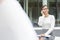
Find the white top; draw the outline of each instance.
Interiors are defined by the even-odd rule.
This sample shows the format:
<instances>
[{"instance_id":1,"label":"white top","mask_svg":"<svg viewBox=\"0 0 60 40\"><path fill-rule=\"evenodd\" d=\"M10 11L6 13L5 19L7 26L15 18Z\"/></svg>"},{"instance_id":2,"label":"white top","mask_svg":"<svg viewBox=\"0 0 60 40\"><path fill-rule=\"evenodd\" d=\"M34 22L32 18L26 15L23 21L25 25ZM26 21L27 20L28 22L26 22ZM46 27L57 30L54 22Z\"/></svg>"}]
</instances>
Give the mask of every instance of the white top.
<instances>
[{"instance_id":1,"label":"white top","mask_svg":"<svg viewBox=\"0 0 60 40\"><path fill-rule=\"evenodd\" d=\"M41 25L43 29L50 29L44 34L48 35L53 31L55 24L55 19L53 15L49 15L48 17L40 16L39 19L38 24L40 27Z\"/></svg>"}]
</instances>

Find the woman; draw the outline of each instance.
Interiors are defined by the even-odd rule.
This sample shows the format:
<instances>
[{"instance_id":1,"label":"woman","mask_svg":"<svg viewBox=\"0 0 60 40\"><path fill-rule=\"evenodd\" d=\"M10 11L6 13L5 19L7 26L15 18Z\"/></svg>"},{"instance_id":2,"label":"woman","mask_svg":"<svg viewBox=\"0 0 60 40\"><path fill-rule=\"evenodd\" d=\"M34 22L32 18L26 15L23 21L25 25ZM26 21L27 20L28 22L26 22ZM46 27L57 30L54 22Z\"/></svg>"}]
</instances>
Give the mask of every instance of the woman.
<instances>
[{"instance_id":1,"label":"woman","mask_svg":"<svg viewBox=\"0 0 60 40\"><path fill-rule=\"evenodd\" d=\"M0 0L0 40L38 40L38 38L36 32L34 30L30 20L29 19L27 15L24 10L23 10L21 6L18 2L17 0Z\"/></svg>"},{"instance_id":2,"label":"woman","mask_svg":"<svg viewBox=\"0 0 60 40\"><path fill-rule=\"evenodd\" d=\"M42 26L42 34L40 34L40 40L43 40L48 38L51 39L51 38L47 37L48 35L54 36L52 34L55 25L55 17L52 15L49 14L49 10L48 8L47 5L42 6L42 10L41 10L42 16L39 17L39 21L38 21L38 24L39 26ZM53 39L53 38L52 38Z\"/></svg>"}]
</instances>

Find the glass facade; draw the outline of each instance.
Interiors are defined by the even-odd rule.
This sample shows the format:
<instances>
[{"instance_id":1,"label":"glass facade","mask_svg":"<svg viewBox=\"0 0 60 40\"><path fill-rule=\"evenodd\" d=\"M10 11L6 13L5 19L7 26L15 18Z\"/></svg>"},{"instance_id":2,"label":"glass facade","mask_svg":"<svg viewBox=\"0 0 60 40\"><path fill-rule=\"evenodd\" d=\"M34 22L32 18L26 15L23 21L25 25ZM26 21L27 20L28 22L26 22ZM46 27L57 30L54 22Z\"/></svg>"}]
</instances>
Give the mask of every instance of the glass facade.
<instances>
[{"instance_id":1,"label":"glass facade","mask_svg":"<svg viewBox=\"0 0 60 40\"><path fill-rule=\"evenodd\" d=\"M59 6L60 2L60 0L50 0L48 1L49 5L50 14L53 14L55 16L56 22L56 28L58 26L59 28L60 24L60 10L59 12L60 8L60 4Z\"/></svg>"},{"instance_id":2,"label":"glass facade","mask_svg":"<svg viewBox=\"0 0 60 40\"><path fill-rule=\"evenodd\" d=\"M38 23L37 25L39 16L41 16L41 6L43 5L43 1L45 0L21 0L19 1L24 10L28 13L27 14L32 22L34 27L38 27ZM56 20L56 25L54 26L59 27L60 25L60 0L46 0L47 2L47 4L49 8L49 13L54 15Z\"/></svg>"}]
</instances>

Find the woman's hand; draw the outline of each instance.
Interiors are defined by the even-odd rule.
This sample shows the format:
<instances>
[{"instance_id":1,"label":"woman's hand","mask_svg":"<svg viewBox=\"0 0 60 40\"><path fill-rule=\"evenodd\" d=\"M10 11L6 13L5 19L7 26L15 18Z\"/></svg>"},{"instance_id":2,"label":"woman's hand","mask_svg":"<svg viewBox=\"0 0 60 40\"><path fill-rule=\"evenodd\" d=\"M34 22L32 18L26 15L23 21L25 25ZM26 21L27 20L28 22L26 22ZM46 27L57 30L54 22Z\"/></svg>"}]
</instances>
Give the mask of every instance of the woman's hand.
<instances>
[{"instance_id":1,"label":"woman's hand","mask_svg":"<svg viewBox=\"0 0 60 40\"><path fill-rule=\"evenodd\" d=\"M45 34L40 34L41 36L45 36Z\"/></svg>"},{"instance_id":2,"label":"woman's hand","mask_svg":"<svg viewBox=\"0 0 60 40\"><path fill-rule=\"evenodd\" d=\"M41 13L43 17L44 15L43 11L42 10Z\"/></svg>"}]
</instances>

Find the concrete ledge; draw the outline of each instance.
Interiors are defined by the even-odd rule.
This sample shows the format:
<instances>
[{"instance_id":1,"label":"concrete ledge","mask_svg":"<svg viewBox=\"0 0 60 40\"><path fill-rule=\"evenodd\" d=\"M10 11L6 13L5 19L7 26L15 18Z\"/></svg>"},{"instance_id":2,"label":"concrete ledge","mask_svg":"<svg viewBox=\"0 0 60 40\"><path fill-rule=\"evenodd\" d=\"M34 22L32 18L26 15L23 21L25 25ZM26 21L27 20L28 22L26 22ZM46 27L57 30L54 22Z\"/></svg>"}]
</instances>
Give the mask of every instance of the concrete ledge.
<instances>
[{"instance_id":1,"label":"concrete ledge","mask_svg":"<svg viewBox=\"0 0 60 40\"><path fill-rule=\"evenodd\" d=\"M35 30L41 30L43 28L39 27L34 27ZM53 29L58 29L56 30L60 29L60 27L56 27Z\"/></svg>"}]
</instances>

